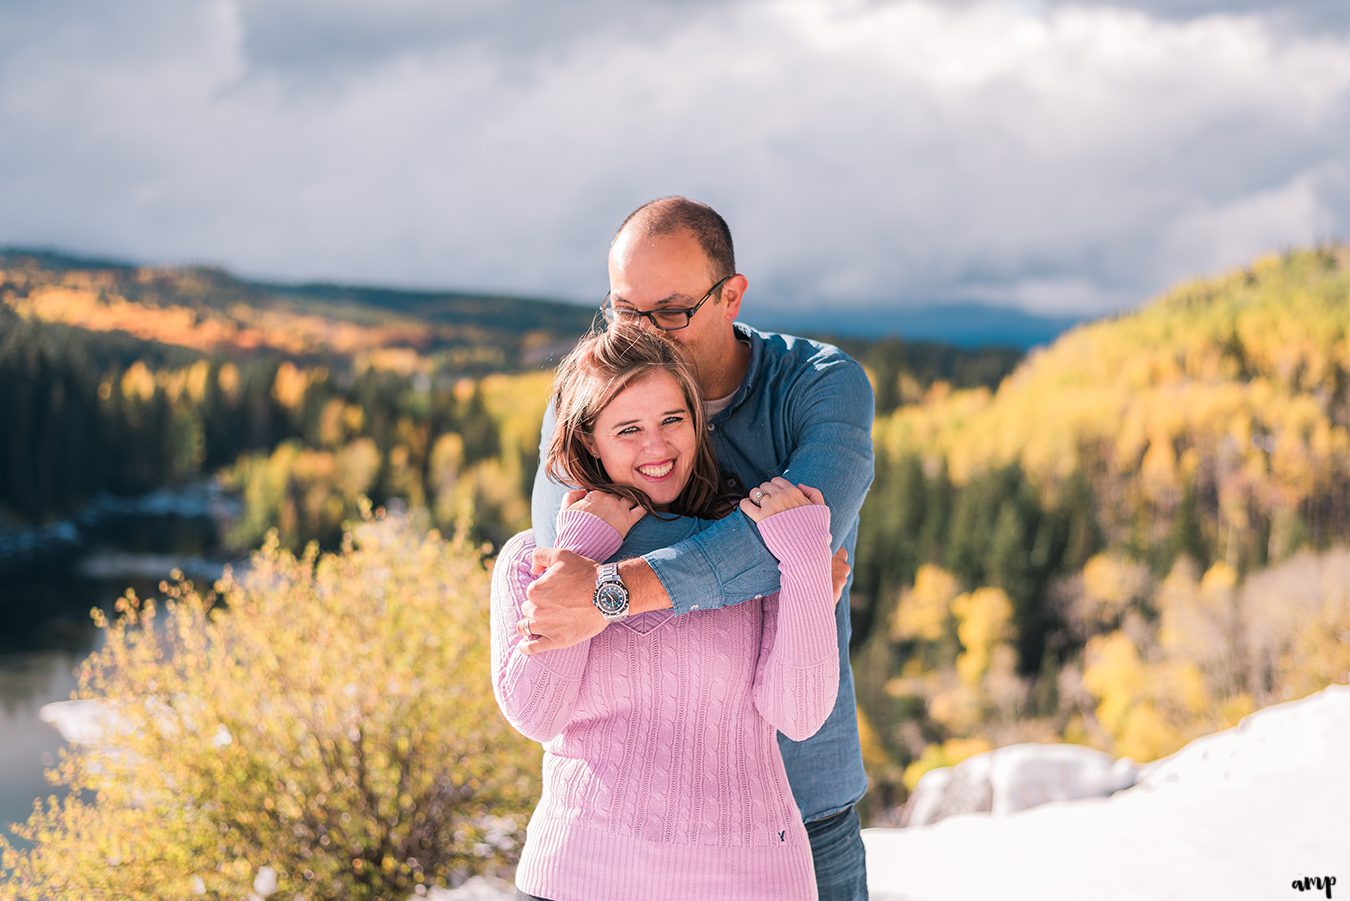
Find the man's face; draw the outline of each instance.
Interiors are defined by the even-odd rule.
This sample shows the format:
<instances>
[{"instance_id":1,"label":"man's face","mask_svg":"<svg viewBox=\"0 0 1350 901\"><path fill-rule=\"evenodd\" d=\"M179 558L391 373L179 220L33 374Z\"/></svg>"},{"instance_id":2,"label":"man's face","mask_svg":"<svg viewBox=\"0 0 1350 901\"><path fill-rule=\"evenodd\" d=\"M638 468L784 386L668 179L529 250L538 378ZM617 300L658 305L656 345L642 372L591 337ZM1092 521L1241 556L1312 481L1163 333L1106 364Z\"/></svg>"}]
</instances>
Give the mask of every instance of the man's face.
<instances>
[{"instance_id":1,"label":"man's face","mask_svg":"<svg viewBox=\"0 0 1350 901\"><path fill-rule=\"evenodd\" d=\"M693 308L722 275L714 273L705 254L692 234L684 230L644 240L639 230L629 229L619 236L612 247L609 258L610 299L617 310L626 308L646 312L666 307ZM731 325L739 310L741 279L737 276L722 286L720 301L716 294L705 302L685 328L667 333L688 348L701 369L706 356L723 351L731 334ZM651 325L645 317L641 322Z\"/></svg>"}]
</instances>

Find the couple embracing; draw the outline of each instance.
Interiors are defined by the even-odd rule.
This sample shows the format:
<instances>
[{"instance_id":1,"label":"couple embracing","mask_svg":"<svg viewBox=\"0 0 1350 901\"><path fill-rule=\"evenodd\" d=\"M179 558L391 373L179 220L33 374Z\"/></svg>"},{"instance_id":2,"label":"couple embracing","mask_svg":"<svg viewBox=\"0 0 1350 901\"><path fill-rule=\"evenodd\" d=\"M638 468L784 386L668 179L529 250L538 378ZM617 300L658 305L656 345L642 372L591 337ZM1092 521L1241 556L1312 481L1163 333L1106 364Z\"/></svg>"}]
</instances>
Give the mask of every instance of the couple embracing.
<instances>
[{"instance_id":1,"label":"couple embracing","mask_svg":"<svg viewBox=\"0 0 1350 901\"><path fill-rule=\"evenodd\" d=\"M542 431L540 467L533 493L533 530L515 536L501 550L492 581L493 690L506 717L522 733L544 744L543 794L529 825L516 881L518 897L550 899L866 899L865 862L855 805L865 790L848 649L847 555L856 543L860 507L873 476L871 387L860 365L834 347L736 324L748 280L736 272L730 232L721 216L704 204L672 196L643 205L625 220L611 245L604 329L585 336L559 367Z\"/></svg>"}]
</instances>

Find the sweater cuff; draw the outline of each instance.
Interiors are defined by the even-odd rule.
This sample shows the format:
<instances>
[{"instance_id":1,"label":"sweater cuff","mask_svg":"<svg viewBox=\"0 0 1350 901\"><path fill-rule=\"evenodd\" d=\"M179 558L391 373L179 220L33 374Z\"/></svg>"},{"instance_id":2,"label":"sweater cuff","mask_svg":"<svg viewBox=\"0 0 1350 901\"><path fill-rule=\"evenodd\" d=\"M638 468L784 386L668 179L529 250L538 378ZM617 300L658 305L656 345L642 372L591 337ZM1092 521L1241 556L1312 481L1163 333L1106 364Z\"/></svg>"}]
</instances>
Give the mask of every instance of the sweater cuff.
<instances>
[{"instance_id":1,"label":"sweater cuff","mask_svg":"<svg viewBox=\"0 0 1350 901\"><path fill-rule=\"evenodd\" d=\"M555 547L571 551L589 559L599 562L605 561L619 550L623 540L618 530L603 519L589 512L564 509L558 513Z\"/></svg>"},{"instance_id":2,"label":"sweater cuff","mask_svg":"<svg viewBox=\"0 0 1350 901\"><path fill-rule=\"evenodd\" d=\"M780 662L793 666L812 666L838 657L838 644L833 595L828 506L809 505L786 510L768 517L759 524L765 542L780 560L781 584L775 652Z\"/></svg>"},{"instance_id":3,"label":"sweater cuff","mask_svg":"<svg viewBox=\"0 0 1350 901\"><path fill-rule=\"evenodd\" d=\"M758 524L759 531L769 549L780 562L793 569L798 561L815 564L817 554L822 550L830 557L830 511L828 505L812 504L792 508L770 515Z\"/></svg>"}]
</instances>

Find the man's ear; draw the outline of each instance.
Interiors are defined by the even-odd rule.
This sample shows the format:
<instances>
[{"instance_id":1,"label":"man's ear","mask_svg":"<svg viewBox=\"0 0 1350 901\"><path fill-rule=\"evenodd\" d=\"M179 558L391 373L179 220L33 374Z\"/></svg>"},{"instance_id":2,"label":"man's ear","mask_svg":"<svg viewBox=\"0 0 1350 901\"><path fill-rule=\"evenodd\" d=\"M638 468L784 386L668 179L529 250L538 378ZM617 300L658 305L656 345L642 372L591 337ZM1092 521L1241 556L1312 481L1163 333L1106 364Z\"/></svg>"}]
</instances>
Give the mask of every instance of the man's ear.
<instances>
[{"instance_id":1,"label":"man's ear","mask_svg":"<svg viewBox=\"0 0 1350 901\"><path fill-rule=\"evenodd\" d=\"M726 320L733 321L738 317L744 293L748 287L748 280L742 274L736 274L726 281L721 288L722 314Z\"/></svg>"}]
</instances>

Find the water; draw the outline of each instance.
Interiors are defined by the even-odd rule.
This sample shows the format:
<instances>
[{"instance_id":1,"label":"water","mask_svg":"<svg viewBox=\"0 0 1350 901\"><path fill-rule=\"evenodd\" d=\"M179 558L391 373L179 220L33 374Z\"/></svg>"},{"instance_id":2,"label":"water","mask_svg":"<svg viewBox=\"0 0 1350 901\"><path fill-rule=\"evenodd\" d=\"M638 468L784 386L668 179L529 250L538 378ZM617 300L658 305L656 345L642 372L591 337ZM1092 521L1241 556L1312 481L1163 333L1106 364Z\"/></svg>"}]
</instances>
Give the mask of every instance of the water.
<instances>
[{"instance_id":1,"label":"water","mask_svg":"<svg viewBox=\"0 0 1350 901\"><path fill-rule=\"evenodd\" d=\"M222 567L220 540L223 523L211 517L130 513L109 517L86 533L87 541L75 555L33 571L0 574L0 831L7 832L10 823L27 819L36 799L56 793L42 773L54 763L63 742L56 730L38 717L46 703L68 699L76 684L75 672L81 661L100 645L103 634L95 628L89 613L94 606L111 612L114 602L131 586L141 597L157 595L158 584L176 564L201 584L217 577Z\"/></svg>"}]
</instances>

